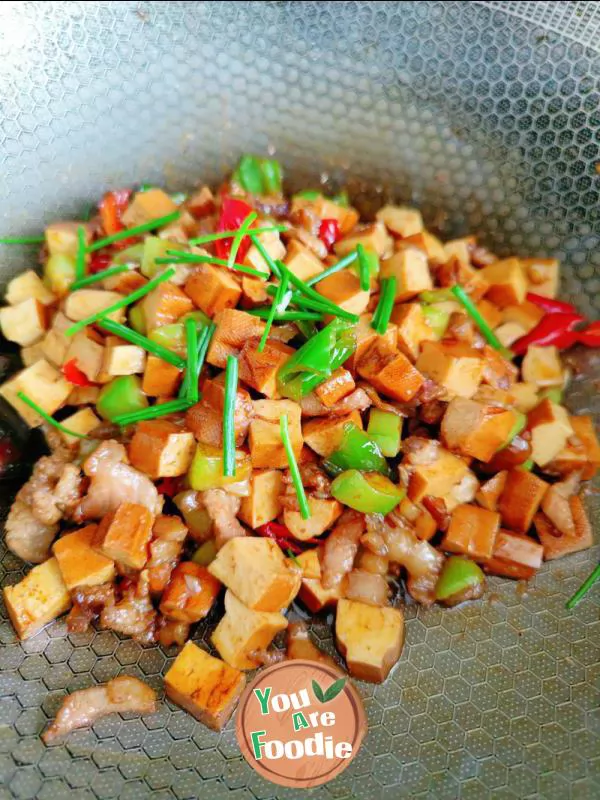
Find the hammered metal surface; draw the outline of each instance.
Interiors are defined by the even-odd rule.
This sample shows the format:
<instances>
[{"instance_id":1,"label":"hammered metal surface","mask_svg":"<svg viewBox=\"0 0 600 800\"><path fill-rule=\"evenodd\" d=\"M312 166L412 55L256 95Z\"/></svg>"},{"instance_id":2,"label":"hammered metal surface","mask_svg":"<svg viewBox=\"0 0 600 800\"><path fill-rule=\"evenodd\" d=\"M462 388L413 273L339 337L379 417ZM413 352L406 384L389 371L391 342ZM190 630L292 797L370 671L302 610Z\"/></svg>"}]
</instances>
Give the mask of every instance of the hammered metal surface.
<instances>
[{"instance_id":1,"label":"hammered metal surface","mask_svg":"<svg viewBox=\"0 0 600 800\"><path fill-rule=\"evenodd\" d=\"M565 291L596 319L600 308L600 185L593 164L599 160L600 55L597 50L598 4L564 3L171 2L167 3L0 3L0 235L37 233L45 221L77 215L108 186L155 180L175 189L218 179L242 151L275 148L296 186L326 180L334 185L349 179L362 201L391 197L418 203L447 236L475 230L497 253L555 254L565 262ZM346 773L311 795L317 798L547 798L583 800L600 796L599 592L571 613L563 604L598 559L598 548L543 568L525 595L511 581L493 581L491 601L452 610L407 608L407 643L399 666L383 686L360 685L371 729L359 757ZM185 798L293 798L301 794L273 787L257 776L241 758L231 725L218 736L166 701L157 714L141 719L105 718L90 731L74 732L63 746L44 748L38 735L66 692L130 672L161 690L161 676L173 657L157 648L145 648L106 631L67 637L61 621L21 645L4 617L0 627L0 799L9 798ZM29 264L35 253L0 247L2 279ZM583 411L599 399L590 379L576 383L571 401ZM15 583L24 571L16 557L3 554L0 583ZM314 633L331 649L328 624L317 621Z\"/></svg>"}]
</instances>

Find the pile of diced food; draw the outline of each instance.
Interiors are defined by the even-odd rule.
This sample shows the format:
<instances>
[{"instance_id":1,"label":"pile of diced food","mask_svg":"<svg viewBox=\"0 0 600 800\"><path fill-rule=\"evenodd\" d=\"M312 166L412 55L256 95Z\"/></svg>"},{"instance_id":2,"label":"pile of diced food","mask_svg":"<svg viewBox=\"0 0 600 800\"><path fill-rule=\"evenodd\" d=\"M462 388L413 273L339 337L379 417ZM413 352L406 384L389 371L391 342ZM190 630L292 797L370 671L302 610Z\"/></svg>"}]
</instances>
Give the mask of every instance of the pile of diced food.
<instances>
[{"instance_id":1,"label":"pile of diced food","mask_svg":"<svg viewBox=\"0 0 600 800\"><path fill-rule=\"evenodd\" d=\"M404 603L453 605L483 597L487 574L530 581L543 563L592 546L592 531L581 497L582 485L600 466L600 448L590 416L572 416L561 402L570 375L560 358L564 348L599 344L598 323L589 323L570 305L557 299L560 266L554 259L497 258L471 236L444 242L426 229L418 209L386 204L371 221L363 221L344 193L329 197L313 189L286 197L276 161L245 156L224 186L174 196L154 186L107 192L89 220L50 223L41 242L41 274L34 267L9 282L0 323L5 338L20 345L23 367L0 387L0 394L31 427L41 427L49 448L17 495L5 525L6 546L33 567L18 584L4 587L5 603L19 638L26 639L66 612L68 632L84 632L93 624L147 643L182 648L165 678L167 696L217 730L227 721L244 686L246 671L285 657L328 659L311 640L305 625L287 618L292 603L313 614L334 610L336 645L352 677L383 682L404 645ZM46 735L48 740L111 710L153 710L155 694L136 679L127 676L71 697ZM213 655L190 641L200 621L210 626ZM287 630L287 651L273 639Z\"/></svg>"}]
</instances>

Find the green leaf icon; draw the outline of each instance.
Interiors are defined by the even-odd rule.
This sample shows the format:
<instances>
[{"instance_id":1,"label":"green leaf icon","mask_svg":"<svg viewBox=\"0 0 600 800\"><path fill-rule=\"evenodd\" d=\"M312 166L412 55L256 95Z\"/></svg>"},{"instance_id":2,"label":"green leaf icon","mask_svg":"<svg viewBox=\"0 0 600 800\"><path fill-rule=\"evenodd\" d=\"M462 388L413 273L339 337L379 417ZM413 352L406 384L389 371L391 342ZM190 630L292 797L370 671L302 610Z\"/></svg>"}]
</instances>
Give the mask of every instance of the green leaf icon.
<instances>
[{"instance_id":1,"label":"green leaf icon","mask_svg":"<svg viewBox=\"0 0 600 800\"><path fill-rule=\"evenodd\" d=\"M331 684L325 692L324 697L324 702L328 702L334 699L343 689L345 685L347 679L343 677Z\"/></svg>"},{"instance_id":2,"label":"green leaf icon","mask_svg":"<svg viewBox=\"0 0 600 800\"><path fill-rule=\"evenodd\" d=\"M312 682L312 688L315 695L318 700L322 703L326 702L324 693L317 681L313 679Z\"/></svg>"}]
</instances>

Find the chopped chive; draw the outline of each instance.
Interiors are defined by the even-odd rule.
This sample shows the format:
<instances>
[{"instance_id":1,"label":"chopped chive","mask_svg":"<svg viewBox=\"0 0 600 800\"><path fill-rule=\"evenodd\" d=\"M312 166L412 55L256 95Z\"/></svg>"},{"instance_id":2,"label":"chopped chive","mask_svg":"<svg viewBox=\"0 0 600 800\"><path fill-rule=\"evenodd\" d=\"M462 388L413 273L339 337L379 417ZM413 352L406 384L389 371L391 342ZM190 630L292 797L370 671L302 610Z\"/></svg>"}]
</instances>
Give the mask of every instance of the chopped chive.
<instances>
[{"instance_id":1,"label":"chopped chive","mask_svg":"<svg viewBox=\"0 0 600 800\"><path fill-rule=\"evenodd\" d=\"M358 256L356 250L354 250L335 264L314 276L306 281L306 286L312 286L324 279L352 265Z\"/></svg>"},{"instance_id":2,"label":"chopped chive","mask_svg":"<svg viewBox=\"0 0 600 800\"><path fill-rule=\"evenodd\" d=\"M396 276L384 279L381 283L380 298L375 313L371 322L371 326L377 333L381 335L385 334L394 305L396 290Z\"/></svg>"},{"instance_id":3,"label":"chopped chive","mask_svg":"<svg viewBox=\"0 0 600 800\"><path fill-rule=\"evenodd\" d=\"M277 316L276 321L296 321L300 320L309 321L320 321L322 318L322 314L305 311L287 311ZM266 308L257 308L246 310L248 314L267 320L271 312L271 307Z\"/></svg>"},{"instance_id":4,"label":"chopped chive","mask_svg":"<svg viewBox=\"0 0 600 800\"><path fill-rule=\"evenodd\" d=\"M112 421L120 426L124 426L136 423L140 421L156 418L187 409L190 404L186 399L177 399L145 408L137 411L115 417Z\"/></svg>"},{"instance_id":5,"label":"chopped chive","mask_svg":"<svg viewBox=\"0 0 600 800\"><path fill-rule=\"evenodd\" d=\"M513 357L513 353L508 349L504 347L483 317L465 290L460 285L456 285L451 288L452 292L464 307L469 315L477 325L485 339L492 347L500 352L503 357L509 360Z\"/></svg>"},{"instance_id":6,"label":"chopped chive","mask_svg":"<svg viewBox=\"0 0 600 800\"><path fill-rule=\"evenodd\" d=\"M236 230L219 232L198 237L189 240L188 244L192 246L201 245L224 239L235 237L239 230ZM253 234L258 234L270 232L285 232L288 228L282 225L275 225L266 227L253 229Z\"/></svg>"},{"instance_id":7,"label":"chopped chive","mask_svg":"<svg viewBox=\"0 0 600 800\"><path fill-rule=\"evenodd\" d=\"M287 548L286 553L289 558L299 567L302 568L302 566L298 559L291 549L292 548Z\"/></svg>"},{"instance_id":8,"label":"chopped chive","mask_svg":"<svg viewBox=\"0 0 600 800\"><path fill-rule=\"evenodd\" d=\"M235 476L236 467L235 434L235 409L237 393L238 377L238 364L237 360L234 356L228 355L225 376L225 385L223 415L223 475L227 477Z\"/></svg>"},{"instance_id":9,"label":"chopped chive","mask_svg":"<svg viewBox=\"0 0 600 800\"><path fill-rule=\"evenodd\" d=\"M287 268L283 263L279 262L277 265L282 274L287 274L290 282L306 297L318 303L323 307L327 309L327 313L337 316L341 316L350 321L357 323L359 319L358 316L346 311L325 297L321 295Z\"/></svg>"},{"instance_id":10,"label":"chopped chive","mask_svg":"<svg viewBox=\"0 0 600 800\"><path fill-rule=\"evenodd\" d=\"M169 279L175 275L176 270L171 268L149 281L146 285L141 287L125 297L111 305L74 324L65 331L65 335L69 336L73 335L87 326L96 322L106 317L110 314L135 302L147 294L155 288L161 283Z\"/></svg>"},{"instance_id":11,"label":"chopped chive","mask_svg":"<svg viewBox=\"0 0 600 800\"><path fill-rule=\"evenodd\" d=\"M166 225L177 220L180 217L181 211L176 211L169 214L134 227L123 230L102 239L98 240L87 247L85 252L90 253L108 246L116 242L134 237Z\"/></svg>"},{"instance_id":12,"label":"chopped chive","mask_svg":"<svg viewBox=\"0 0 600 800\"><path fill-rule=\"evenodd\" d=\"M276 315L284 313L285 309L280 309L284 296L287 291L289 282L288 279L287 274L284 274L280 284L278 285L275 296L272 303L269 315L267 318L265 328L258 346L258 352L263 352L267 339L271 330L272 325Z\"/></svg>"},{"instance_id":13,"label":"chopped chive","mask_svg":"<svg viewBox=\"0 0 600 800\"><path fill-rule=\"evenodd\" d=\"M319 301L308 298L302 295L298 292L291 292L291 302L301 310L307 310L316 312L322 314L329 314L353 322L358 322L358 317L334 304L330 304L325 297ZM270 295L275 295L277 290L275 286L268 286L266 292Z\"/></svg>"},{"instance_id":14,"label":"chopped chive","mask_svg":"<svg viewBox=\"0 0 600 800\"><path fill-rule=\"evenodd\" d=\"M82 280L85 276L85 269L86 265L85 258L86 253L85 250L85 229L80 225L77 229L77 247L75 265L75 273L76 281Z\"/></svg>"},{"instance_id":15,"label":"chopped chive","mask_svg":"<svg viewBox=\"0 0 600 800\"><path fill-rule=\"evenodd\" d=\"M212 322L208 327L203 330L199 338L198 349L197 374L199 379L199 377L203 367L211 340L217 326Z\"/></svg>"},{"instance_id":16,"label":"chopped chive","mask_svg":"<svg viewBox=\"0 0 600 800\"><path fill-rule=\"evenodd\" d=\"M32 409L48 423L65 434L79 438L86 439L90 437L71 430L57 421L23 392L19 391L17 395L18 398Z\"/></svg>"},{"instance_id":17,"label":"chopped chive","mask_svg":"<svg viewBox=\"0 0 600 800\"><path fill-rule=\"evenodd\" d=\"M365 252L364 247L360 242L357 246L357 250L359 262L360 287L362 291L369 291L370 287L370 271Z\"/></svg>"},{"instance_id":18,"label":"chopped chive","mask_svg":"<svg viewBox=\"0 0 600 800\"><path fill-rule=\"evenodd\" d=\"M283 414L280 419L280 432L281 438L286 454L290 472L299 503L301 516L305 520L309 519L311 515L303 484L301 478L299 469L292 445L289 432L288 418L288 414Z\"/></svg>"},{"instance_id":19,"label":"chopped chive","mask_svg":"<svg viewBox=\"0 0 600 800\"><path fill-rule=\"evenodd\" d=\"M0 238L0 244L9 245L21 245L42 244L46 241L44 236L31 236L29 237L4 237Z\"/></svg>"},{"instance_id":20,"label":"chopped chive","mask_svg":"<svg viewBox=\"0 0 600 800\"><path fill-rule=\"evenodd\" d=\"M242 223L232 243L231 247L230 254L227 260L227 264L229 268L233 268L237 254L241 245L242 241L248 230L257 217L257 212L251 212Z\"/></svg>"},{"instance_id":21,"label":"chopped chive","mask_svg":"<svg viewBox=\"0 0 600 800\"><path fill-rule=\"evenodd\" d=\"M199 394L197 376L198 350L198 334L196 325L196 321L192 318L188 318L185 322L185 328L187 348L187 366L186 370L187 384L187 399L190 404L196 404L199 399Z\"/></svg>"},{"instance_id":22,"label":"chopped chive","mask_svg":"<svg viewBox=\"0 0 600 800\"><path fill-rule=\"evenodd\" d=\"M75 291L79 289L93 284L129 270L129 266L125 265L118 265L88 276L87 276L75 281L69 288L70 291Z\"/></svg>"},{"instance_id":23,"label":"chopped chive","mask_svg":"<svg viewBox=\"0 0 600 800\"><path fill-rule=\"evenodd\" d=\"M178 368L181 369L185 366L185 361L177 354L160 344L149 339L145 336L122 324L110 319L103 319L98 322L99 327L133 344L141 347L149 353Z\"/></svg>"},{"instance_id":24,"label":"chopped chive","mask_svg":"<svg viewBox=\"0 0 600 800\"><path fill-rule=\"evenodd\" d=\"M566 603L566 608L570 610L574 608L583 598L589 591L596 582L600 580L600 563L599 563L574 594Z\"/></svg>"},{"instance_id":25,"label":"chopped chive","mask_svg":"<svg viewBox=\"0 0 600 800\"><path fill-rule=\"evenodd\" d=\"M241 264L235 263L229 266L228 261L208 255L195 254L191 253L176 253L176 251L167 251L167 253L172 252L174 253L173 257L167 258L160 257L155 259L155 264L190 264L197 263L201 264L206 263L225 267L265 280L269 277L267 274Z\"/></svg>"}]
</instances>

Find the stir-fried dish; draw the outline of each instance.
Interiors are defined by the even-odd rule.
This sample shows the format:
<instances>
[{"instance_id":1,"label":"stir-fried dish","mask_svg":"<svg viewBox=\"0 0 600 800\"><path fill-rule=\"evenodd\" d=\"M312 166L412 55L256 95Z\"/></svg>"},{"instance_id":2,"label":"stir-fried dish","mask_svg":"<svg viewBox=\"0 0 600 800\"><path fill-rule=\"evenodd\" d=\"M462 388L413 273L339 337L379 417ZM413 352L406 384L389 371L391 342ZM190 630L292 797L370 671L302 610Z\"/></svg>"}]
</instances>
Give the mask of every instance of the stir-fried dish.
<instances>
[{"instance_id":1,"label":"stir-fried dish","mask_svg":"<svg viewBox=\"0 0 600 800\"><path fill-rule=\"evenodd\" d=\"M230 717L249 670L284 657L330 659L314 645L304 624L287 620L292 602L313 614L334 609L336 645L352 677L382 682L400 657L404 636L403 603L452 605L484 596L487 574L530 581L543 563L591 547L593 532L579 493L600 466L600 448L590 416L572 416L561 402L569 377L560 352L573 344L600 345L600 325L586 322L574 307L557 299L560 265L553 259L495 257L471 236L444 242L426 229L418 209L386 204L370 222L362 221L344 193L329 198L317 190L284 196L278 162L247 156L216 194L205 186L188 195L170 195L156 186L108 192L89 220L49 224L42 241L42 277L31 268L10 281L0 319L3 335L20 346L23 367L0 387L0 393L29 426L43 430L49 448L17 495L4 527L7 547L33 567L19 583L4 588L5 603L18 636L24 640L64 613L71 633L97 625L146 643L183 648L165 677L167 695L216 730ZM153 710L155 694L134 678L126 677L70 696L47 735L48 741L113 710ZM192 643L193 626L209 617L215 656ZM272 644L278 633L288 630L287 653Z\"/></svg>"}]
</instances>

